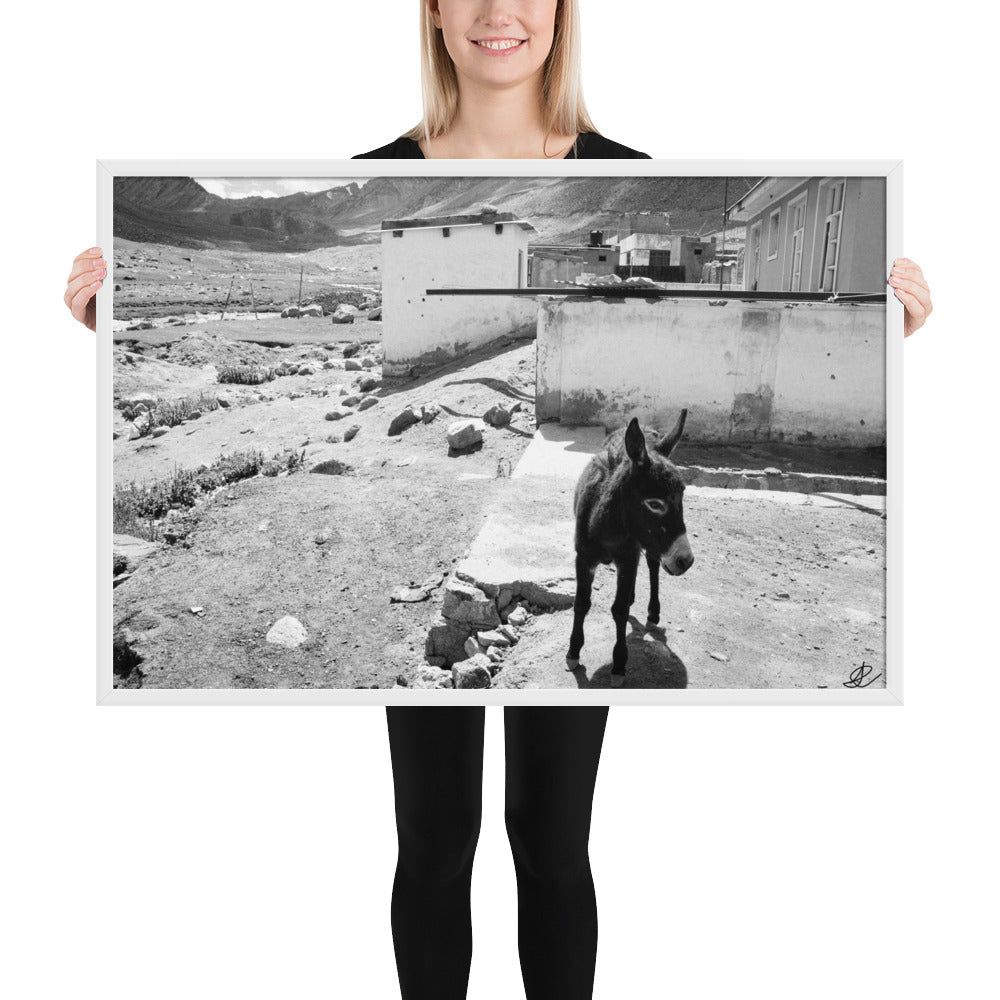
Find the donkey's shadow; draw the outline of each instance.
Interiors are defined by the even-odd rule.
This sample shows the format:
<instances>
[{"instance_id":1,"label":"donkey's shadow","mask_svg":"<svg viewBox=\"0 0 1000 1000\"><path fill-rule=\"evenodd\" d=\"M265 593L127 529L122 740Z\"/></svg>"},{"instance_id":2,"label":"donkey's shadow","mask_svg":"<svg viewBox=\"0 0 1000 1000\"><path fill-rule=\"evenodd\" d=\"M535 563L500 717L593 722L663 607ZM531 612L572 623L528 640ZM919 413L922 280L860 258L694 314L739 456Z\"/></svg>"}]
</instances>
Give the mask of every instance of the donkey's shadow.
<instances>
[{"instance_id":1,"label":"donkey's shadow","mask_svg":"<svg viewBox=\"0 0 1000 1000\"><path fill-rule=\"evenodd\" d=\"M628 654L624 686L615 690L660 688L681 689L688 687L688 675L685 664L667 644L665 629L659 625L648 626L630 613L628 620L629 630L626 635ZM609 648L601 666L588 670L588 649L592 656L595 651L589 638L582 651L580 669L576 671L579 687L610 687L612 662Z\"/></svg>"}]
</instances>

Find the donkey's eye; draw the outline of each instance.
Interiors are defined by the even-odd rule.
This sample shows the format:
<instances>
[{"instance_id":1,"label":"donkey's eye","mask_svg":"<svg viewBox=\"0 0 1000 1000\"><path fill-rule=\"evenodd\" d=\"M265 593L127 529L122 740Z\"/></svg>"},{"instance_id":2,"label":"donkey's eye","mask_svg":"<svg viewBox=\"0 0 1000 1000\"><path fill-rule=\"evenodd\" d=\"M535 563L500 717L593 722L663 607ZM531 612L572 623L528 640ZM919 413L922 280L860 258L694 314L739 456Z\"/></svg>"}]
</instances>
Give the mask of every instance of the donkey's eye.
<instances>
[{"instance_id":1,"label":"donkey's eye","mask_svg":"<svg viewBox=\"0 0 1000 1000\"><path fill-rule=\"evenodd\" d=\"M667 512L667 505L661 500L657 498L646 498L643 502L647 509L654 514L658 516L661 516Z\"/></svg>"}]
</instances>

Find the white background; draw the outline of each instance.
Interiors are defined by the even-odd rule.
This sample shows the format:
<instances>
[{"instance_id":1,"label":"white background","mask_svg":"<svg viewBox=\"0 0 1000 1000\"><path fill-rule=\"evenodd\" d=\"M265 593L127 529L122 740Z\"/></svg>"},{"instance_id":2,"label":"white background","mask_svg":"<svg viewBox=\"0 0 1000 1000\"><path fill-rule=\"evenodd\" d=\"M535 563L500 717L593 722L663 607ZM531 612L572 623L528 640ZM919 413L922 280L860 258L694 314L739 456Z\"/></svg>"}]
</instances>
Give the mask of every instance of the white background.
<instances>
[{"instance_id":1,"label":"white background","mask_svg":"<svg viewBox=\"0 0 1000 1000\"><path fill-rule=\"evenodd\" d=\"M583 2L585 96L599 130L656 157L903 158L905 252L926 269L937 311L905 348L905 706L901 708L612 708L598 781L591 848L601 918L596 999L682 997L686 1000L995 997L997 692L995 495L996 271L995 95L996 17L992 5ZM114 1000L399 997L388 918L396 845L383 708L97 708L94 702L94 335L72 322L60 299L72 256L94 242L96 158L343 158L388 142L418 120L417 0L359 4L108 3L20 4L4 15L4 372L3 667L3 991L7 996ZM473 879L474 955L469 1000L523 996L516 954L514 871L503 825L502 708L488 707L483 826Z\"/></svg>"}]
</instances>

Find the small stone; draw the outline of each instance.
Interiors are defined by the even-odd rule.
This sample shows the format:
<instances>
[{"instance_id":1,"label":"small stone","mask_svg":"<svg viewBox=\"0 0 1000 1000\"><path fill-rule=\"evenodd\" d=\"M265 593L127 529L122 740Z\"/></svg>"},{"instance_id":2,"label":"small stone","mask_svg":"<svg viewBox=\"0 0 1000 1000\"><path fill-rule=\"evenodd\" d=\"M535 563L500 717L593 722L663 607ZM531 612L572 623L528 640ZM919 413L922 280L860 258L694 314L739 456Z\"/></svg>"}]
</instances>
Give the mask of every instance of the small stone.
<instances>
[{"instance_id":1,"label":"small stone","mask_svg":"<svg viewBox=\"0 0 1000 1000\"><path fill-rule=\"evenodd\" d=\"M398 602L413 603L425 600L429 597L429 593L421 588L416 588L401 586L394 589L390 594L390 603L400 603Z\"/></svg>"},{"instance_id":2,"label":"small stone","mask_svg":"<svg viewBox=\"0 0 1000 1000\"><path fill-rule=\"evenodd\" d=\"M351 440L356 436L360 429L360 425L354 424L346 429L343 436L343 440L347 442Z\"/></svg>"},{"instance_id":3,"label":"small stone","mask_svg":"<svg viewBox=\"0 0 1000 1000\"><path fill-rule=\"evenodd\" d=\"M150 432L150 436L154 438L160 437L164 435L168 432L169 428L166 426L161 425L156 427Z\"/></svg>"},{"instance_id":4,"label":"small stone","mask_svg":"<svg viewBox=\"0 0 1000 1000\"><path fill-rule=\"evenodd\" d=\"M510 613L508 617L508 623L518 627L523 626L528 621L528 613L523 606L518 606L515 610Z\"/></svg>"},{"instance_id":5,"label":"small stone","mask_svg":"<svg viewBox=\"0 0 1000 1000\"><path fill-rule=\"evenodd\" d=\"M483 421L475 419L466 419L453 422L448 428L447 435L449 447L455 450L463 450L474 446L483 440L482 432L484 428Z\"/></svg>"},{"instance_id":6,"label":"small stone","mask_svg":"<svg viewBox=\"0 0 1000 1000\"><path fill-rule=\"evenodd\" d=\"M483 415L483 420L493 426L498 428L506 426L511 422L511 412L500 404L495 404L488 409Z\"/></svg>"},{"instance_id":7,"label":"small stone","mask_svg":"<svg viewBox=\"0 0 1000 1000\"><path fill-rule=\"evenodd\" d=\"M352 415L352 410L347 407L339 406L325 414L325 419L331 421L340 420L347 416Z\"/></svg>"},{"instance_id":8,"label":"small stone","mask_svg":"<svg viewBox=\"0 0 1000 1000\"><path fill-rule=\"evenodd\" d=\"M345 361L344 368L347 371L358 371L362 370L362 366L360 362L352 358Z\"/></svg>"},{"instance_id":9,"label":"small stone","mask_svg":"<svg viewBox=\"0 0 1000 1000\"><path fill-rule=\"evenodd\" d=\"M729 662L729 657L722 653L711 651L709 651L709 656L714 659L721 662Z\"/></svg>"},{"instance_id":10,"label":"small stone","mask_svg":"<svg viewBox=\"0 0 1000 1000\"><path fill-rule=\"evenodd\" d=\"M483 652L483 651L475 636L470 636L466 639L463 647L466 654L470 657L475 656Z\"/></svg>"},{"instance_id":11,"label":"small stone","mask_svg":"<svg viewBox=\"0 0 1000 1000\"><path fill-rule=\"evenodd\" d=\"M379 401L378 397L369 395L362 398L358 406L358 410L363 411L377 404Z\"/></svg>"},{"instance_id":12,"label":"small stone","mask_svg":"<svg viewBox=\"0 0 1000 1000\"><path fill-rule=\"evenodd\" d=\"M492 675L490 669L491 662L485 654L479 654L468 659L452 665L452 680L455 688L490 688Z\"/></svg>"},{"instance_id":13,"label":"small stone","mask_svg":"<svg viewBox=\"0 0 1000 1000\"><path fill-rule=\"evenodd\" d=\"M476 637L479 643L486 647L493 646L507 646L511 645L511 639L503 632L501 628L479 632Z\"/></svg>"}]
</instances>

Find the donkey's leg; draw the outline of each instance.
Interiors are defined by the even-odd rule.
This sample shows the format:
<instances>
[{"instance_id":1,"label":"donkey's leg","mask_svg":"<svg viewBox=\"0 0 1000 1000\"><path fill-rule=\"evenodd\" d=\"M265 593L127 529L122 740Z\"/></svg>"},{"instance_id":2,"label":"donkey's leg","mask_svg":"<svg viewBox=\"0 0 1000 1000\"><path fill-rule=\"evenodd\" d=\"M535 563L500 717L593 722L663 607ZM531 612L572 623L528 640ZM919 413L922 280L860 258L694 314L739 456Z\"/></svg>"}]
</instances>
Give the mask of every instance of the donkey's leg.
<instances>
[{"instance_id":1,"label":"donkey's leg","mask_svg":"<svg viewBox=\"0 0 1000 1000\"><path fill-rule=\"evenodd\" d=\"M639 549L615 560L617 575L616 597L612 606L612 613L616 628L616 640L613 650L613 662L611 674L611 687L618 687L623 685L627 658L626 629L629 612L634 599L635 582L639 558Z\"/></svg>"},{"instance_id":2,"label":"donkey's leg","mask_svg":"<svg viewBox=\"0 0 1000 1000\"><path fill-rule=\"evenodd\" d=\"M660 619L659 582L660 565L658 559L646 553L646 561L649 569L650 591L647 620L647 626L658 624Z\"/></svg>"},{"instance_id":3,"label":"donkey's leg","mask_svg":"<svg viewBox=\"0 0 1000 1000\"><path fill-rule=\"evenodd\" d=\"M566 661L567 670L578 669L580 652L584 642L584 634L583 625L585 617L591 606L591 598L592 586L597 564L577 552L576 563L576 591L574 603L574 619Z\"/></svg>"}]
</instances>

